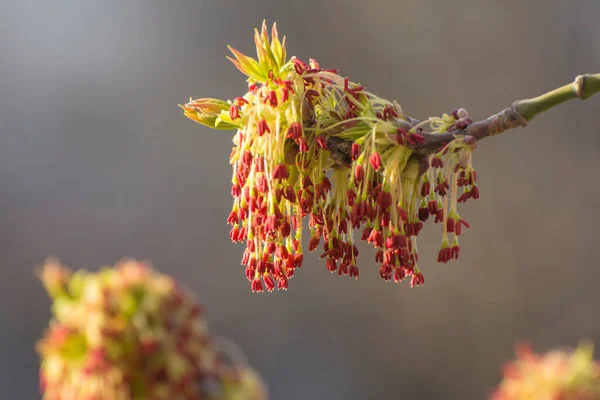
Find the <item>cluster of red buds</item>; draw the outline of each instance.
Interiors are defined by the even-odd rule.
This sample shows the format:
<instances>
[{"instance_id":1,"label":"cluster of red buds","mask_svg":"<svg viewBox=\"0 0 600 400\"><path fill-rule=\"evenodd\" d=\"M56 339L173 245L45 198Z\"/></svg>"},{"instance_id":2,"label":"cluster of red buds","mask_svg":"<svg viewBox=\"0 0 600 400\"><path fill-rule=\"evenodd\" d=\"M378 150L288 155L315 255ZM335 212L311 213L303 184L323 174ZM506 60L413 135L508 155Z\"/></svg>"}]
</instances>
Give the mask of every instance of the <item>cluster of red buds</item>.
<instances>
[{"instance_id":1,"label":"cluster of red buds","mask_svg":"<svg viewBox=\"0 0 600 400\"><path fill-rule=\"evenodd\" d=\"M544 354L535 354L529 345L523 344L517 346L517 359L507 364L504 369L504 379L491 397L492 400L591 400L600 399L600 362L593 360L593 346L589 344L580 345L575 351L559 350L554 350Z\"/></svg>"},{"instance_id":2,"label":"cluster of red buds","mask_svg":"<svg viewBox=\"0 0 600 400\"><path fill-rule=\"evenodd\" d=\"M134 399L179 400L205 399L220 400L240 398L258 400L267 398L261 382L250 368L227 365L209 337L202 310L190 295L182 290L171 278L153 271L148 265L134 261L125 261L112 268L105 268L95 274L81 270L74 273L54 260L49 260L40 271L42 281L53 300L52 310L54 317L45 335L38 343L38 351L41 357L40 384L44 400L130 400Z\"/></svg>"},{"instance_id":3,"label":"cluster of red buds","mask_svg":"<svg viewBox=\"0 0 600 400\"><path fill-rule=\"evenodd\" d=\"M289 280L303 263L302 233L305 216L310 230L309 252L321 247L327 269L333 273L358 278L358 251L352 231L358 230L360 239L374 245L383 280L399 282L407 278L412 286L423 284L424 278L418 266L417 237L426 221L430 218L441 225L442 239L437 262L444 263L458 258L460 251L458 237L469 224L458 215L457 203L479 198L476 173L471 162L471 155L476 143L473 137L458 135L427 157L414 150L426 140L422 127L429 126L433 135L463 129L472 122L464 109L420 122L408 117L399 105L367 92L364 86L339 75L337 70L325 69L313 58L306 63L294 57L286 59L285 39L280 41L274 24L270 36L264 22L262 29L255 31L257 59L246 56L231 47L234 65L248 77L248 92L232 101L201 98L181 106L188 118L215 129L237 129L230 161L233 167L232 186L233 208L227 220L231 226L231 241L247 243L242 260L252 291L287 289Z\"/></svg>"}]
</instances>

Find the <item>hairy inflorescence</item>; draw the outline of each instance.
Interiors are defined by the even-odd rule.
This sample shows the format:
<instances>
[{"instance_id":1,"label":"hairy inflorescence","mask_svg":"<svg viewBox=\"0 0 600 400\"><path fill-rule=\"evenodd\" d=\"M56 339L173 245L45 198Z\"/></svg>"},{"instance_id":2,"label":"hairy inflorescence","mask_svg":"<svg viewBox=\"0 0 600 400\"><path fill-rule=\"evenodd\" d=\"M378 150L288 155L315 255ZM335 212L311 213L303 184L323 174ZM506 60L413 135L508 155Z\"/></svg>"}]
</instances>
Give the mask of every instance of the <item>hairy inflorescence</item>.
<instances>
[{"instance_id":1,"label":"hairy inflorescence","mask_svg":"<svg viewBox=\"0 0 600 400\"><path fill-rule=\"evenodd\" d=\"M337 70L322 68L314 58L307 63L295 57L287 58L284 38L281 42L274 24L270 34L264 22L262 29L255 31L256 59L249 57L230 47L233 64L248 77L248 92L232 101L204 98L192 100L181 107L188 118L215 129L237 130L231 155L233 208L227 220L231 226L231 241L247 243L242 260L252 291L287 289L289 280L303 263L302 231L304 219L308 219L309 238L308 251L320 248L327 269L333 273L359 278L358 251L354 234L375 247L380 276L385 280L399 282L409 277L411 286L423 284L424 278L418 264L417 237L428 218L441 225L442 235L437 261L445 263L460 256L459 234L470 225L458 214L457 203L479 198L476 173L470 158L477 142L473 136L457 135L442 143L428 155L414 150L426 140L422 128L428 125L430 134L446 134L464 129L472 122L464 108L420 122L408 116L397 102L385 100L367 91L364 86L340 75Z\"/></svg>"},{"instance_id":2,"label":"hairy inflorescence","mask_svg":"<svg viewBox=\"0 0 600 400\"><path fill-rule=\"evenodd\" d=\"M266 399L262 383L257 375L247 366L229 365L210 337L202 309L190 294L180 288L172 278L154 271L146 264L130 260L94 273L81 270L73 272L55 260L50 260L39 270L42 281L53 300L53 318L47 331L36 347L41 357L40 384L44 400L139 400L144 399L167 400L190 400L202 399L221 400L241 398L255 400Z\"/></svg>"}]
</instances>

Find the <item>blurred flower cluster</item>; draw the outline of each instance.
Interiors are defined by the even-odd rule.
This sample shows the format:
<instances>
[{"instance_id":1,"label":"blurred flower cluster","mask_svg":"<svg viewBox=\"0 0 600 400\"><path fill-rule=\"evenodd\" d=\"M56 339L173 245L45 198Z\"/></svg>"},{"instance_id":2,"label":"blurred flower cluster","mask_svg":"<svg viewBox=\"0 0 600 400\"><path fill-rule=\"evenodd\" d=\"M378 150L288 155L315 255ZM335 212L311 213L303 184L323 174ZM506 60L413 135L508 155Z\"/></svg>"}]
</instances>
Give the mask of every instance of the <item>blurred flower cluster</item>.
<instances>
[{"instance_id":1,"label":"blurred flower cluster","mask_svg":"<svg viewBox=\"0 0 600 400\"><path fill-rule=\"evenodd\" d=\"M295 57L287 58L285 40L280 40L274 24L270 34L264 22L262 29L255 32L257 59L249 57L230 47L235 66L248 77L248 92L232 101L203 98L193 100L182 106L185 116L206 126L217 129L237 129L230 159L233 169L231 193L235 201L227 222L232 225L230 236L233 241L247 243L242 262L253 291L287 289L289 280L303 263L302 230L305 216L310 230L309 252L322 246L321 255L329 272L359 278L357 259L359 253L352 230L359 230L358 236L375 247L380 276L385 280L398 282L408 278L412 286L423 284L424 278L418 266L417 237L429 217L441 225L441 244L437 259L441 264L458 258L460 252L458 237L469 224L458 214L457 203L479 198L476 173L471 162L471 154L476 144L473 137L458 135L427 156L414 150L426 140L422 127L429 126L429 134L439 134L465 128L472 122L464 108L420 122L406 115L398 103L383 99L367 91L364 86L339 75L337 70L325 69L313 58L307 63Z\"/></svg>"},{"instance_id":2,"label":"blurred flower cluster","mask_svg":"<svg viewBox=\"0 0 600 400\"><path fill-rule=\"evenodd\" d=\"M595 400L600 399L600 363L593 360L593 349L591 345L580 345L575 351L554 350L544 354L535 354L528 344L522 344L517 347L517 359L504 367L504 378L497 390L492 395L491 400Z\"/></svg>"},{"instance_id":3,"label":"blurred flower cluster","mask_svg":"<svg viewBox=\"0 0 600 400\"><path fill-rule=\"evenodd\" d=\"M52 306L53 318L47 331L36 347L41 357L40 384L44 400L117 400L146 399L151 400L232 399L257 400L266 399L266 392L259 377L249 367L225 362L209 335L202 310L190 294L182 290L172 278L154 271L149 265L131 260L121 262L114 267L105 267L95 274L81 270L73 272L55 260L48 260L40 270L41 279L53 302Z\"/></svg>"}]
</instances>

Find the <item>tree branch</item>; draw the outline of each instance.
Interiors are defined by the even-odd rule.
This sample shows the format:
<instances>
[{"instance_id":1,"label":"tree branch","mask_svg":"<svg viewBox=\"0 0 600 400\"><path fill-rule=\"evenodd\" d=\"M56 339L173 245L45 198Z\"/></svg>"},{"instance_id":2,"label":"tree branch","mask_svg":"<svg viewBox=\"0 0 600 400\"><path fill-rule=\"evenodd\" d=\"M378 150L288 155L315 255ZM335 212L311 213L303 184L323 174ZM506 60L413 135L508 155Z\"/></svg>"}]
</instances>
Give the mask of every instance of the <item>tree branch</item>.
<instances>
[{"instance_id":1,"label":"tree branch","mask_svg":"<svg viewBox=\"0 0 600 400\"><path fill-rule=\"evenodd\" d=\"M534 117L543 112L564 102L575 98L586 99L600 91L600 73L581 75L577 76L573 82L534 98L515 101L511 106L498 113L491 116L484 120L471 123L463 129L437 134L426 132L421 133L425 140L421 143L412 146L416 155L429 156L457 137L469 135L478 140L499 134L507 130L527 125ZM340 138L333 137L328 140L328 145L332 152L332 156L339 162L350 163L350 143Z\"/></svg>"}]
</instances>

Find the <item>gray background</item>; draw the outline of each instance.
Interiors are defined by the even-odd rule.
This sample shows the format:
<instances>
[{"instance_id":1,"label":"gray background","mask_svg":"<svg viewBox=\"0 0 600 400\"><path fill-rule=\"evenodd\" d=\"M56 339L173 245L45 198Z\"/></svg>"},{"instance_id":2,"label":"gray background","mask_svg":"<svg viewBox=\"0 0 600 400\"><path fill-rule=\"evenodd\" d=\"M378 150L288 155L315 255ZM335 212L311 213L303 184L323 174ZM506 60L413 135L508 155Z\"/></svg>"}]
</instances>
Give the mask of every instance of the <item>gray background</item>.
<instances>
[{"instance_id":1,"label":"gray background","mask_svg":"<svg viewBox=\"0 0 600 400\"><path fill-rule=\"evenodd\" d=\"M483 118L521 97L530 97L571 81L580 72L600 72L600 1L455 0L285 1L9 1L3 0L0 11L0 283L0 399L36 399L37 395L37 359L32 347L49 319L49 301L33 273L33 267L54 254L73 267L94 269L128 256L152 260L155 266L181 280L197 293L208 310L212 331L236 340L268 382L273 399L482 399L499 380L501 363L512 357L514 341L529 338L537 349L576 344L580 338L600 339L598 314L600 267L598 194L600 98L571 102L537 118L530 126L482 142L473 159L480 178L481 199L461 207L461 215L473 225L461 240L461 260L442 267L434 263L441 236L430 224L419 242L426 286L411 290L407 284L386 284L379 278L373 250L363 247L360 281L332 277L316 255L309 255L286 293L252 295L239 262L244 246L230 244L225 220L230 208L230 168L228 162L232 133L211 131L183 117L177 105L192 97L233 98L245 91L244 79L226 59L228 43L246 53L253 51L252 30L265 19L278 22L280 33L288 35L288 53L305 59L316 57L325 68L336 68L381 96L398 100L409 114L420 119L464 106L474 118Z\"/></svg>"}]
</instances>

